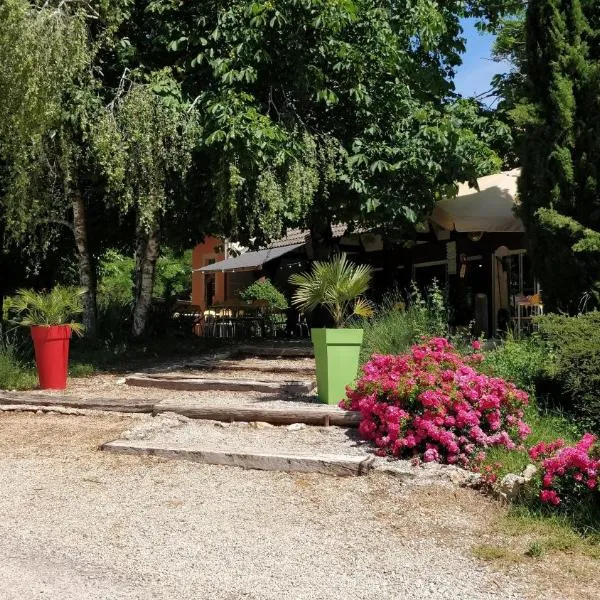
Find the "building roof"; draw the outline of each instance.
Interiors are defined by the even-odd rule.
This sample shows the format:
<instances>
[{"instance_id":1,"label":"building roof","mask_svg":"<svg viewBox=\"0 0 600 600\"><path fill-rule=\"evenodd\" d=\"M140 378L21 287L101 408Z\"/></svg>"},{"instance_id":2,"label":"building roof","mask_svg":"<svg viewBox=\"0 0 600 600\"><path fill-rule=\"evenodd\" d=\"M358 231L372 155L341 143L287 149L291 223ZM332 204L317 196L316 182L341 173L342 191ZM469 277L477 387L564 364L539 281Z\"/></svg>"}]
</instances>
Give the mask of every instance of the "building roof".
<instances>
[{"instance_id":1,"label":"building roof","mask_svg":"<svg viewBox=\"0 0 600 600\"><path fill-rule=\"evenodd\" d=\"M284 237L274 241L269 244L268 248L273 248L291 245L294 244L305 244L309 242L310 236L310 230L295 228L289 230ZM348 228L347 224L340 223L342 224L336 224L331 226L333 238L340 238L345 234Z\"/></svg>"},{"instance_id":2,"label":"building roof","mask_svg":"<svg viewBox=\"0 0 600 600\"><path fill-rule=\"evenodd\" d=\"M517 197L517 182L520 172L519 168L477 179L478 189L472 188L466 183L460 184L456 197L442 200L437 203L430 217L431 221L447 230L455 230L459 232L521 232L525 230L522 221L515 213L514 209L518 202Z\"/></svg>"},{"instance_id":3,"label":"building roof","mask_svg":"<svg viewBox=\"0 0 600 600\"><path fill-rule=\"evenodd\" d=\"M304 245L304 243L297 243L284 246L264 249L256 251L246 252L236 257L229 258L195 270L205 273L214 272L227 272L252 271L261 269L263 264L280 257Z\"/></svg>"}]
</instances>

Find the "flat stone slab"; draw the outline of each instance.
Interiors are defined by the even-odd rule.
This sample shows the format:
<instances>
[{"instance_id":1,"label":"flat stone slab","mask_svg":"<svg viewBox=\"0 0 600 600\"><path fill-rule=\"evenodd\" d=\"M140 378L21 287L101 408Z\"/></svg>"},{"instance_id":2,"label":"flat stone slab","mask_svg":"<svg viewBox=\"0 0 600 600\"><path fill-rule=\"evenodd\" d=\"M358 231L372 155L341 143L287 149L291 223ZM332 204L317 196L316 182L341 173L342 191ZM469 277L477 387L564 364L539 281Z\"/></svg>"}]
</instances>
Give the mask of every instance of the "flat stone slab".
<instances>
[{"instance_id":1,"label":"flat stone slab","mask_svg":"<svg viewBox=\"0 0 600 600\"><path fill-rule=\"evenodd\" d=\"M102 445L100 450L118 453L155 456L170 459L186 460L206 464L233 466L249 469L292 472L318 473L339 476L357 476L369 473L375 458L370 456L299 454L221 450L194 448L171 447L150 441L115 440Z\"/></svg>"},{"instance_id":2,"label":"flat stone slab","mask_svg":"<svg viewBox=\"0 0 600 600\"><path fill-rule=\"evenodd\" d=\"M317 386L315 381L288 380L280 381L267 381L252 379L224 378L215 378L191 375L161 374L148 375L141 373L126 377L125 384L132 386L187 391L213 390L218 391L250 391L283 393L299 395L310 393Z\"/></svg>"},{"instance_id":3,"label":"flat stone slab","mask_svg":"<svg viewBox=\"0 0 600 600\"><path fill-rule=\"evenodd\" d=\"M155 405L154 414L162 412L173 412L190 418L230 422L238 421L253 422L257 421L280 425L296 423L304 423L310 425L331 425L351 427L356 427L360 423L361 415L359 411L346 411L335 406L314 404L307 403L306 407L302 406L293 406L282 408L274 408L262 406L235 406L209 405L202 401L178 400L165 400Z\"/></svg>"}]
</instances>

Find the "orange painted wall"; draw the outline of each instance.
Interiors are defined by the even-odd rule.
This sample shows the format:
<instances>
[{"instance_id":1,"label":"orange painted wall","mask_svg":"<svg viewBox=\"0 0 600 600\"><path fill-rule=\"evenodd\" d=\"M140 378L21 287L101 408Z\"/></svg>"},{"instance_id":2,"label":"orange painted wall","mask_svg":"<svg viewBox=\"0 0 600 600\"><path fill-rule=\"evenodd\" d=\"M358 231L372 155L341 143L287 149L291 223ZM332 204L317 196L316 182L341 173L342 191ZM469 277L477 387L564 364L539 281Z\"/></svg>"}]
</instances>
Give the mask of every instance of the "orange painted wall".
<instances>
[{"instance_id":1,"label":"orange painted wall","mask_svg":"<svg viewBox=\"0 0 600 600\"><path fill-rule=\"evenodd\" d=\"M194 270L204 267L209 264L210 259L214 259L215 263L224 259L223 246L223 241L214 237L206 237L203 243L199 244L193 249L192 256L192 304L199 306L204 310L207 308L205 298L205 275ZM215 294L213 298L209 300L209 305L218 302L223 302L225 299L225 273L215 273Z\"/></svg>"}]
</instances>

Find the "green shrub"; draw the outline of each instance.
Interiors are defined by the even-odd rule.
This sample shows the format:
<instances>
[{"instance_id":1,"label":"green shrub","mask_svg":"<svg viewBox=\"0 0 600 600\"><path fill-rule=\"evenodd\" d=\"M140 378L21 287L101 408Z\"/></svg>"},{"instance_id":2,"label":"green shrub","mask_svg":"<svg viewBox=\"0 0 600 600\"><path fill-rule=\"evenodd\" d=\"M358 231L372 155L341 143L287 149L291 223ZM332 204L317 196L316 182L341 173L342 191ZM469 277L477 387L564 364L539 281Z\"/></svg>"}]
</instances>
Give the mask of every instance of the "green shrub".
<instances>
[{"instance_id":1,"label":"green shrub","mask_svg":"<svg viewBox=\"0 0 600 600\"><path fill-rule=\"evenodd\" d=\"M374 353L383 354L401 354L409 347L420 340L422 336L431 337L449 337L448 313L444 296L435 279L423 295L413 282L407 299L397 289L386 296L372 318L362 320L361 325L364 330L364 337L361 352L361 363L367 362Z\"/></svg>"},{"instance_id":2,"label":"green shrub","mask_svg":"<svg viewBox=\"0 0 600 600\"><path fill-rule=\"evenodd\" d=\"M482 370L491 375L505 379L514 383L520 388L530 393L534 393L543 380L547 377L547 372L552 366L553 354L539 335L528 338L515 338L509 335L500 345L485 354L485 359L482 365Z\"/></svg>"},{"instance_id":3,"label":"green shrub","mask_svg":"<svg viewBox=\"0 0 600 600\"><path fill-rule=\"evenodd\" d=\"M539 333L552 352L552 360L547 369L550 383L548 388L557 404L576 418L581 429L590 429L600 433L600 312L591 312L573 317L558 315L547 315L538 319Z\"/></svg>"},{"instance_id":4,"label":"green shrub","mask_svg":"<svg viewBox=\"0 0 600 600\"><path fill-rule=\"evenodd\" d=\"M284 310L288 308L288 303L283 293L276 288L268 278L262 280L258 280L254 282L249 286L240 292L240 296L242 300L247 301L263 300L268 302L270 309L279 309Z\"/></svg>"},{"instance_id":5,"label":"green shrub","mask_svg":"<svg viewBox=\"0 0 600 600\"><path fill-rule=\"evenodd\" d=\"M133 257L121 253L113 249L109 249L104 253L99 262L98 300L100 307L119 306L130 309L133 302L133 277L135 262ZM179 255L167 247L161 249L161 256L157 259L153 297L169 299L189 296L191 285L191 250L186 251Z\"/></svg>"}]
</instances>

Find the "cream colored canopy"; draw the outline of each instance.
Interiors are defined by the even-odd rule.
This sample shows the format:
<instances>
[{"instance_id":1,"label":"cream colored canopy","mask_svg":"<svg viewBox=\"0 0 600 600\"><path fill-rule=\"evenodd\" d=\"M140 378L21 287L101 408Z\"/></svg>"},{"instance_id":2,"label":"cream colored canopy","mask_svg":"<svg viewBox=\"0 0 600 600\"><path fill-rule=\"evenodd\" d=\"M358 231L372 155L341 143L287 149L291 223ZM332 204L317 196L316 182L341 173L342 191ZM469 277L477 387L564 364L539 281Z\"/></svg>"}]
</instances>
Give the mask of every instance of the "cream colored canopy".
<instances>
[{"instance_id":1,"label":"cream colored canopy","mask_svg":"<svg viewBox=\"0 0 600 600\"><path fill-rule=\"evenodd\" d=\"M479 190L471 187L466 183L460 184L457 196L453 198L445 199L437 203L430 218L432 222L447 230L455 230L459 232L524 232L523 222L515 215L514 210L517 193L517 181L519 174L519 168L514 170L484 177L478 179Z\"/></svg>"}]
</instances>

